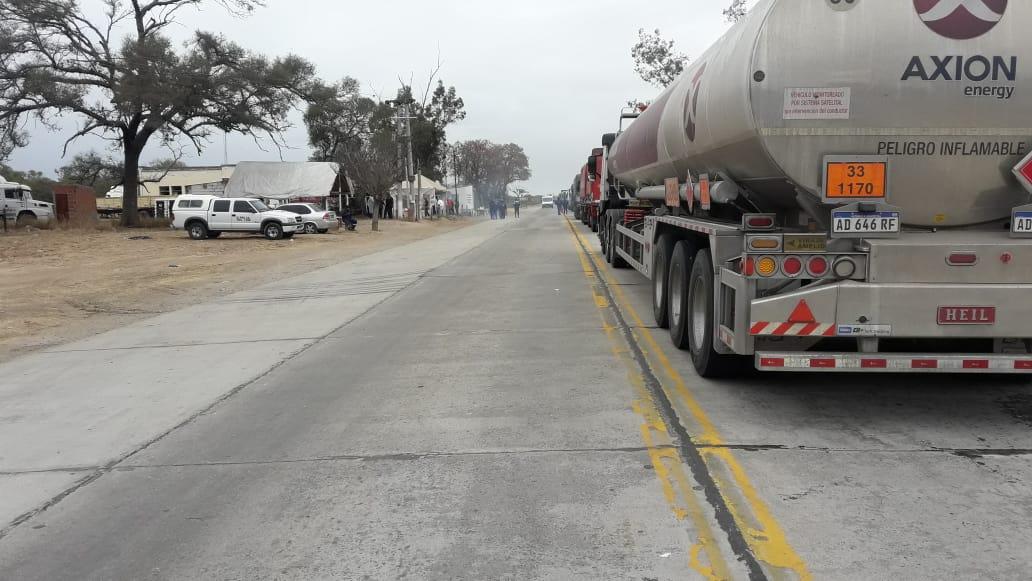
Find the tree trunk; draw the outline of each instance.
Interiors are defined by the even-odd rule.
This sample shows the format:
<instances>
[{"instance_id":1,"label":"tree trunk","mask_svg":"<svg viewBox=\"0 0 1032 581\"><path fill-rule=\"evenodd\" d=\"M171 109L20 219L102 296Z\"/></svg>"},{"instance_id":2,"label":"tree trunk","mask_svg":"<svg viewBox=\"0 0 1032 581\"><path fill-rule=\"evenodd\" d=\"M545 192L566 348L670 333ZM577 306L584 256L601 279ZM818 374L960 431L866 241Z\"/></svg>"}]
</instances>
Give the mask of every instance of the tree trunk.
<instances>
[{"instance_id":1,"label":"tree trunk","mask_svg":"<svg viewBox=\"0 0 1032 581\"><path fill-rule=\"evenodd\" d=\"M139 171L139 162L142 150L133 144L124 144L124 166L122 212L121 223L122 227L136 227L140 226L138 198L140 186Z\"/></svg>"},{"instance_id":2,"label":"tree trunk","mask_svg":"<svg viewBox=\"0 0 1032 581\"><path fill-rule=\"evenodd\" d=\"M374 206L374 210L372 213L371 228L373 232L379 232L379 221L381 209L382 196L375 196L374 198L375 202Z\"/></svg>"}]
</instances>

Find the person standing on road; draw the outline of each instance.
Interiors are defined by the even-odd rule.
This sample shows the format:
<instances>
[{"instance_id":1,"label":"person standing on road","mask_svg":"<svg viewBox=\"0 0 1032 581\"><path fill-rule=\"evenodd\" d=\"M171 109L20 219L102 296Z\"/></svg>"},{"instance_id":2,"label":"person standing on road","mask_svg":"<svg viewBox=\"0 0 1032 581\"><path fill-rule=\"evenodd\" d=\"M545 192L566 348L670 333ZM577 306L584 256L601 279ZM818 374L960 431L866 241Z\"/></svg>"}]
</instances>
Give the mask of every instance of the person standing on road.
<instances>
[{"instance_id":1,"label":"person standing on road","mask_svg":"<svg viewBox=\"0 0 1032 581\"><path fill-rule=\"evenodd\" d=\"M514 201L513 205L514 213L514 217L519 220L520 216L521 200L518 196Z\"/></svg>"},{"instance_id":2,"label":"person standing on road","mask_svg":"<svg viewBox=\"0 0 1032 581\"><path fill-rule=\"evenodd\" d=\"M366 215L370 218L374 218L374 213L376 209L376 204L375 199L371 196L367 196L365 202Z\"/></svg>"}]
</instances>

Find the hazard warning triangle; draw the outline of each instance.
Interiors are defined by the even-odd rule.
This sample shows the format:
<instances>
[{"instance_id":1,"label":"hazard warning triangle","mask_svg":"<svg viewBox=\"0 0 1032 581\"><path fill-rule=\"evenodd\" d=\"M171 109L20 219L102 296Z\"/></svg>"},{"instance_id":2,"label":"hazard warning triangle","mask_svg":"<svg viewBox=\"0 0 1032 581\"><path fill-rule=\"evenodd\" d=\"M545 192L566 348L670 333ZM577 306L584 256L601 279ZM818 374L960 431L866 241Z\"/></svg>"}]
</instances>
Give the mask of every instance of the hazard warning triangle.
<instances>
[{"instance_id":1,"label":"hazard warning triangle","mask_svg":"<svg viewBox=\"0 0 1032 581\"><path fill-rule=\"evenodd\" d=\"M817 323L816 319L812 311L807 303L805 299L800 301L790 316L787 322L792 323Z\"/></svg>"}]
</instances>

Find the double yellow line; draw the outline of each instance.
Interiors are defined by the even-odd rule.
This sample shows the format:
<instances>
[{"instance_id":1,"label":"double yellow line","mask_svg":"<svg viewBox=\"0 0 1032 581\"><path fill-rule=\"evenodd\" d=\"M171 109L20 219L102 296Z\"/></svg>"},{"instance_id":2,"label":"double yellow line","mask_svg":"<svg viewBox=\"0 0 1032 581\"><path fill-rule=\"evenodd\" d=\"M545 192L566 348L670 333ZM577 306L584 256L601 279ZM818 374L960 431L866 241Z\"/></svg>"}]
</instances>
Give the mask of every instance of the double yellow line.
<instances>
[{"instance_id":1,"label":"double yellow line","mask_svg":"<svg viewBox=\"0 0 1032 581\"><path fill-rule=\"evenodd\" d=\"M610 311L609 299L602 287L607 286L620 311L637 327L631 330L634 339L644 344L642 350L652 371L660 369L662 374L656 374L666 398L676 407L687 410L696 433L692 438L726 506L752 553L770 579L796 579L807 581L813 578L805 563L788 542L787 536L711 420L619 286L606 284L612 277L605 262L596 254L587 250L592 246L567 218L584 272L589 281L615 355L627 366L630 380L636 391L635 411L643 418L642 434L668 502L679 520L690 519L699 540L691 550L690 566L709 579L730 579L729 567L704 510L684 469L685 459L681 457L651 395L646 388L641 370L630 358L627 345L621 338ZM605 280L597 280L596 271L600 273Z\"/></svg>"}]
</instances>

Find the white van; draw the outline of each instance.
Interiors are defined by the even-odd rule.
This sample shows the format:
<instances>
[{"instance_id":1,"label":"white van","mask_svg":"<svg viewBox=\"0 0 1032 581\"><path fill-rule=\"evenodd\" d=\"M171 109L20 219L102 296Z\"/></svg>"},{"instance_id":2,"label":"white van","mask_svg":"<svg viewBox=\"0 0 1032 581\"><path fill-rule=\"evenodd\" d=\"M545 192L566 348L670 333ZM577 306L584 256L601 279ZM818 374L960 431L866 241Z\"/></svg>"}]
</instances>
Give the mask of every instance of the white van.
<instances>
[{"instance_id":1,"label":"white van","mask_svg":"<svg viewBox=\"0 0 1032 581\"><path fill-rule=\"evenodd\" d=\"M218 237L225 232L231 232L261 234L269 240L290 239L303 227L303 219L296 214L269 209L261 200L242 198L223 198L207 195L185 195L177 198L173 210L173 228L186 231L193 240L201 240Z\"/></svg>"}]
</instances>

